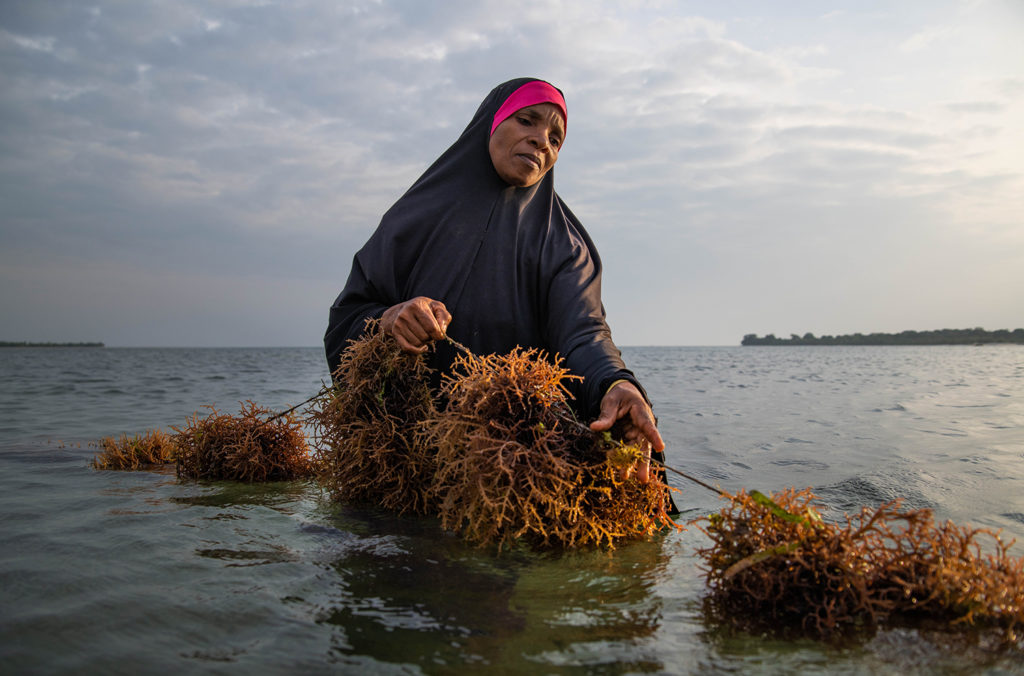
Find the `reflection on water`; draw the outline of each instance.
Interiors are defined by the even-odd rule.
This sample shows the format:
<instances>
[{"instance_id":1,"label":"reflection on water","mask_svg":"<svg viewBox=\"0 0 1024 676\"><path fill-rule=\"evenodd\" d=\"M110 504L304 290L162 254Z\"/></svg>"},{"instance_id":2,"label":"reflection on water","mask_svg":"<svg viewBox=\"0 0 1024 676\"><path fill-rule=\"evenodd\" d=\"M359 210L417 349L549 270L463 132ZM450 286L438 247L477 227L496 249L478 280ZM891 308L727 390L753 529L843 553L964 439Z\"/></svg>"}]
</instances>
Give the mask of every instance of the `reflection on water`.
<instances>
[{"instance_id":1,"label":"reflection on water","mask_svg":"<svg viewBox=\"0 0 1024 676\"><path fill-rule=\"evenodd\" d=\"M660 601L650 592L667 559L657 542L642 543L614 554L602 552L548 555L517 551L498 556L478 550L439 530L435 519L396 520L381 514L356 513L346 508L338 531L326 535L327 550L340 550L328 564L339 585L318 610L320 621L338 627L334 651L341 655L370 655L383 662L414 664L428 672L468 665L498 665L528 673L544 664L581 667L618 663L617 669L640 669L642 661L624 663L609 649L588 657L569 658L564 652L569 645L584 653L589 644L632 646L637 640L653 636L659 627ZM354 517L372 521L375 536L354 542L351 537Z\"/></svg>"}]
</instances>

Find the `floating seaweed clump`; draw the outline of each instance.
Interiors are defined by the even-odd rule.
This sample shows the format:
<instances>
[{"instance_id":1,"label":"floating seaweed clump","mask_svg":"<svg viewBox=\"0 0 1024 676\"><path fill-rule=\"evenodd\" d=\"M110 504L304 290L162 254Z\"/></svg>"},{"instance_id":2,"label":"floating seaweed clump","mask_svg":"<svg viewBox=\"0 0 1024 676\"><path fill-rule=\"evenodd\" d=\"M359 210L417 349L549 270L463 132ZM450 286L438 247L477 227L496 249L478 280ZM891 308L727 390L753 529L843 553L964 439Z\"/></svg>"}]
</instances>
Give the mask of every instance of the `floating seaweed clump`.
<instances>
[{"instance_id":1,"label":"floating seaweed clump","mask_svg":"<svg viewBox=\"0 0 1024 676\"><path fill-rule=\"evenodd\" d=\"M442 394L449 402L431 423L431 432L438 451L438 468L433 490L438 502L443 527L460 533L478 544L503 546L518 540L534 548L612 546L621 539L648 535L662 528L677 527L664 511L668 487L656 477L643 484L626 471L639 459L640 450L610 443L575 421L567 401L566 380L575 376L536 349L517 349L506 355L459 356L452 373L442 381Z\"/></svg>"},{"instance_id":2,"label":"floating seaweed clump","mask_svg":"<svg viewBox=\"0 0 1024 676\"><path fill-rule=\"evenodd\" d=\"M325 389L312 406L310 414L321 481L335 500L376 505L398 512L427 513L433 511L429 494L436 467L436 450L427 445L424 424L437 413L429 382L432 371L422 357L402 351L393 337L380 330L378 321L372 320L367 325L366 337L352 343L344 352L334 376L334 385Z\"/></svg>"},{"instance_id":3,"label":"floating seaweed clump","mask_svg":"<svg viewBox=\"0 0 1024 676\"><path fill-rule=\"evenodd\" d=\"M209 416L201 418L198 413L189 418L183 429L175 428L174 440L179 449L177 472L179 477L194 479L232 480L254 482L291 480L313 475L314 466L308 450L300 422L290 414L273 417L271 411L249 401L242 403L240 416L233 416L220 413L211 406Z\"/></svg>"},{"instance_id":4,"label":"floating seaweed clump","mask_svg":"<svg viewBox=\"0 0 1024 676\"><path fill-rule=\"evenodd\" d=\"M1007 553L1013 542L1004 543L997 532L981 528L959 527L950 522L936 524L929 509L900 510L898 500L866 509L840 523L828 523L819 518L817 497L809 490L789 489L770 498L756 492L725 495L731 502L719 512L702 521L701 529L713 540L711 546L698 552L703 558L710 592L706 602L711 616L746 629L761 630L788 627L816 637L831 637L859 627L873 627L887 621L914 617L951 623L1000 628L1008 642L1018 641L1024 621L1024 561ZM985 543L994 553L982 553Z\"/></svg>"},{"instance_id":5,"label":"floating seaweed clump","mask_svg":"<svg viewBox=\"0 0 1024 676\"><path fill-rule=\"evenodd\" d=\"M93 467L102 470L128 470L149 469L157 466L175 462L177 455L177 447L171 436L160 430L151 430L139 435L130 436L122 434L119 438L105 437L98 442L101 452L92 460Z\"/></svg>"}]
</instances>

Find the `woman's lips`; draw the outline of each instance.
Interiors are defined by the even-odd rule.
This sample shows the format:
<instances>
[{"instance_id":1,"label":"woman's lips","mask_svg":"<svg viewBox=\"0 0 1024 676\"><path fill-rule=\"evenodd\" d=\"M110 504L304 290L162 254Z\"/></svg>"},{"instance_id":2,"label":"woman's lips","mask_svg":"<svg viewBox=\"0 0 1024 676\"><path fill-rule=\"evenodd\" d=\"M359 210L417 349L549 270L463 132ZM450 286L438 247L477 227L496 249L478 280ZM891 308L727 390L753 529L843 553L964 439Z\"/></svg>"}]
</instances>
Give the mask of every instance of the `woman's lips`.
<instances>
[{"instance_id":1,"label":"woman's lips","mask_svg":"<svg viewBox=\"0 0 1024 676\"><path fill-rule=\"evenodd\" d=\"M538 159L531 155L519 154L518 157L523 160L536 169L540 169L541 165Z\"/></svg>"}]
</instances>

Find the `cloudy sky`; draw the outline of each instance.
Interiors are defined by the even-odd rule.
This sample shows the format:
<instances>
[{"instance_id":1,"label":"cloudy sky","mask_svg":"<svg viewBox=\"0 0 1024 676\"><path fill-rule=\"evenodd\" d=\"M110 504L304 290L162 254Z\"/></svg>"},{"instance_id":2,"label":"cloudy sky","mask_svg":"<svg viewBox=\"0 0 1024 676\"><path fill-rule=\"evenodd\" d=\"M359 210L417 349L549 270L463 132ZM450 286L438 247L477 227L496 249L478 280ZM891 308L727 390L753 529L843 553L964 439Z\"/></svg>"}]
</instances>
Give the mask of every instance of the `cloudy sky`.
<instances>
[{"instance_id":1,"label":"cloudy sky","mask_svg":"<svg viewBox=\"0 0 1024 676\"><path fill-rule=\"evenodd\" d=\"M331 303L344 284L352 257L388 207L458 134L490 87L513 76L542 76L565 90L570 130L556 170L556 187L596 240L605 264L604 297L614 335L621 345L729 345L750 333L781 335L1024 326L1024 30L1024 4L1018 0L621 2L270 0L85 1L5 0L0 4L0 340L101 341L113 346L319 346Z\"/></svg>"}]
</instances>

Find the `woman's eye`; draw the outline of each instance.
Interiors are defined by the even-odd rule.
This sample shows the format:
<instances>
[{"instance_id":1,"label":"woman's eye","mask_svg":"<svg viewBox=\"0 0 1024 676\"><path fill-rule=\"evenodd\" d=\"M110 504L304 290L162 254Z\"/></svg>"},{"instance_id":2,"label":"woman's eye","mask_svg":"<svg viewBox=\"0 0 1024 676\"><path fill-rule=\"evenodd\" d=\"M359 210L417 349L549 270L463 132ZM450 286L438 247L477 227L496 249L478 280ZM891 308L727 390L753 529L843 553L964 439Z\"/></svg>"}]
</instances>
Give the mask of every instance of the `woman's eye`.
<instances>
[{"instance_id":1,"label":"woman's eye","mask_svg":"<svg viewBox=\"0 0 1024 676\"><path fill-rule=\"evenodd\" d=\"M525 126L529 126L531 124L531 120L529 118L521 117L519 118L518 119L519 123Z\"/></svg>"},{"instance_id":2,"label":"woman's eye","mask_svg":"<svg viewBox=\"0 0 1024 676\"><path fill-rule=\"evenodd\" d=\"M552 137L550 138L549 139L549 143L556 148L560 146L561 141L559 137Z\"/></svg>"}]
</instances>

